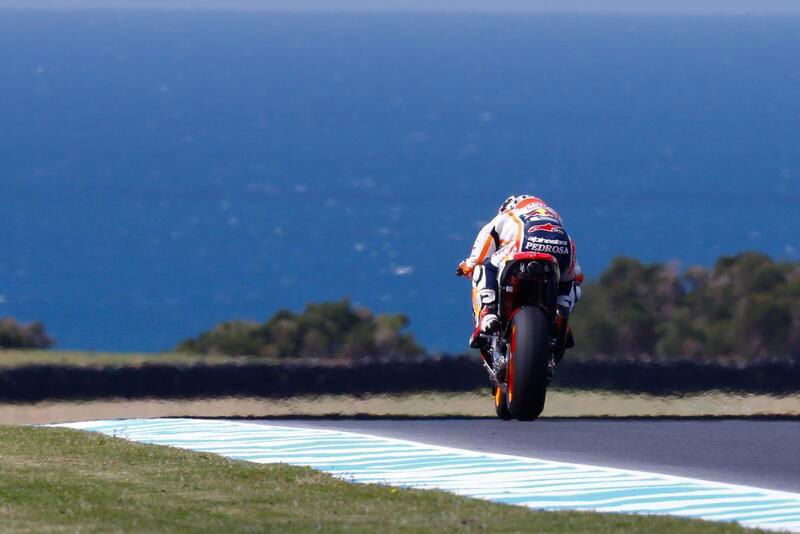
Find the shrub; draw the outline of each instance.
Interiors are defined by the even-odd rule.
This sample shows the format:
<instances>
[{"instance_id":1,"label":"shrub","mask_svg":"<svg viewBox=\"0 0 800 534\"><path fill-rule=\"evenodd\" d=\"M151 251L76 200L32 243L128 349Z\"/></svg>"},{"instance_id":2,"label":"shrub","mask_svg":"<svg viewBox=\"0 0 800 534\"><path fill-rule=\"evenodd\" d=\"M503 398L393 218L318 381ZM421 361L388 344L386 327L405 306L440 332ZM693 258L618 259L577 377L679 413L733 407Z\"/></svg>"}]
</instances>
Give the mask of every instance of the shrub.
<instances>
[{"instance_id":1,"label":"shrub","mask_svg":"<svg viewBox=\"0 0 800 534\"><path fill-rule=\"evenodd\" d=\"M259 324L254 322L236 320L223 323L202 334L196 339L189 339L179 344L177 350L185 352L200 352L230 354L254 354L258 352L260 344L258 338Z\"/></svg>"},{"instance_id":2,"label":"shrub","mask_svg":"<svg viewBox=\"0 0 800 534\"><path fill-rule=\"evenodd\" d=\"M720 258L712 270L696 266L681 273L667 264L646 264L632 258L616 258L596 282L586 283L583 298L572 319L577 341L575 355L582 356L632 357L640 355L656 355L662 358L681 357L704 358L800 357L800 265L774 261L766 255L751 252Z\"/></svg>"},{"instance_id":3,"label":"shrub","mask_svg":"<svg viewBox=\"0 0 800 534\"><path fill-rule=\"evenodd\" d=\"M411 334L405 332L409 324L408 318L402 315L374 315L368 310L354 308L347 299L339 301L309 304L301 315L282 309L263 323L243 321L233 321L221 324L195 338L184 341L177 347L179 351L235 355L253 355L282 358L304 357L357 359L372 356L380 357L405 358L421 355L423 351Z\"/></svg>"},{"instance_id":4,"label":"shrub","mask_svg":"<svg viewBox=\"0 0 800 534\"><path fill-rule=\"evenodd\" d=\"M54 343L53 339L47 335L44 325L40 322L34 322L26 325L18 323L15 319L8 317L4 318L0 318L0 347L5 348L38 349L43 349L50 348Z\"/></svg>"}]
</instances>

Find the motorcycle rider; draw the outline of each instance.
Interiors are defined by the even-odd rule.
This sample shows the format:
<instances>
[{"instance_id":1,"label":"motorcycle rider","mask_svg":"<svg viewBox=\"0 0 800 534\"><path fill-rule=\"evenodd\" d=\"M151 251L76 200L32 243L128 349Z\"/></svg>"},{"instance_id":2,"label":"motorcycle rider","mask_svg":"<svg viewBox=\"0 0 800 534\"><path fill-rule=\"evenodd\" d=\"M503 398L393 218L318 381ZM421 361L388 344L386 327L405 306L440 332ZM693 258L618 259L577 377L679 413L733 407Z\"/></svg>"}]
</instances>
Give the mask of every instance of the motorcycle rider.
<instances>
[{"instance_id":1,"label":"motorcycle rider","mask_svg":"<svg viewBox=\"0 0 800 534\"><path fill-rule=\"evenodd\" d=\"M506 261L519 252L540 252L549 254L556 258L561 272L557 302L561 314L568 316L581 296L580 285L585 278L576 258L574 243L565 230L560 215L544 201L531 195L509 196L501 205L496 217L482 228L476 239L470 256L459 264L456 275L461 276L472 276L473 290L472 294L475 328L470 340L470 347L482 349L482 334L494 334L500 325L497 308L498 298L498 273ZM563 350L573 345L571 331L558 333L565 340L557 359L563 355Z\"/></svg>"}]
</instances>

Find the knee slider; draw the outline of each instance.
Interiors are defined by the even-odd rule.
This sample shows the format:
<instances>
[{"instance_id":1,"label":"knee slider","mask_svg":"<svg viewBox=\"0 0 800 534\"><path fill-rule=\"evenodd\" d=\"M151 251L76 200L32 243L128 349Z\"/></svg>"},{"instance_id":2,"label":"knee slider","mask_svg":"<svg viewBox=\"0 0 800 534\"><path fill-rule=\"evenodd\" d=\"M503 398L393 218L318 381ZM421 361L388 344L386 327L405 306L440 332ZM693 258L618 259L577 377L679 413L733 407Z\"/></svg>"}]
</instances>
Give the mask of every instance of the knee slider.
<instances>
[{"instance_id":1,"label":"knee slider","mask_svg":"<svg viewBox=\"0 0 800 534\"><path fill-rule=\"evenodd\" d=\"M496 300L496 291L489 289L481 289L478 294L481 304L486 305L493 304Z\"/></svg>"}]
</instances>

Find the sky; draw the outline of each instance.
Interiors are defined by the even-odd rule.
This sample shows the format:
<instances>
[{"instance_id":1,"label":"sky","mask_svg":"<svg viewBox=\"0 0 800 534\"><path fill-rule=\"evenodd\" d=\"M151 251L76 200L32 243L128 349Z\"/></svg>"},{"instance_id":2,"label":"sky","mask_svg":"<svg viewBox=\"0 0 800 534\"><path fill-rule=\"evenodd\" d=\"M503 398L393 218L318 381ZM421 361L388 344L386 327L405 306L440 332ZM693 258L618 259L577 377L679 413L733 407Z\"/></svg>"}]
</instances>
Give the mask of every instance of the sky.
<instances>
[{"instance_id":1,"label":"sky","mask_svg":"<svg viewBox=\"0 0 800 534\"><path fill-rule=\"evenodd\" d=\"M245 9L302 11L306 10L379 11L426 11L473 12L566 13L597 13L601 14L624 13L648 14L741 15L778 15L787 14L800 15L800 1L794 0L556 0L294 0L0 0L0 8L51 9L119 8L154 9Z\"/></svg>"}]
</instances>

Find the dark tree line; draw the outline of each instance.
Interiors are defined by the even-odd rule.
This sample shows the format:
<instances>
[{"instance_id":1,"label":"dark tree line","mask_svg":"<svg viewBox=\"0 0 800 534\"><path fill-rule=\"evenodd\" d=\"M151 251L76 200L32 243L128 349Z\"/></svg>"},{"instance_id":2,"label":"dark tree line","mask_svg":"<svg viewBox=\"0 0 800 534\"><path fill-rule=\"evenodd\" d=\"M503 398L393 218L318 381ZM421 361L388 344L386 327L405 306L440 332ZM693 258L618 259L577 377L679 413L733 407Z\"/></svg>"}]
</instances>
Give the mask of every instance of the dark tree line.
<instances>
[{"instance_id":1,"label":"dark tree line","mask_svg":"<svg viewBox=\"0 0 800 534\"><path fill-rule=\"evenodd\" d=\"M579 304L572 322L578 343L573 353L577 356L636 357L644 355L660 358L686 357L700 359L800 358L800 263L777 262L762 254L748 252L733 256L720 258L712 269L695 267L682 271L669 264L648 264L626 257L616 258L597 281L584 284L584 298Z\"/></svg>"},{"instance_id":2,"label":"dark tree line","mask_svg":"<svg viewBox=\"0 0 800 534\"><path fill-rule=\"evenodd\" d=\"M7 317L5 318L0 318L0 348L17 349L45 349L51 347L54 342L48 335L43 324L39 322L35 322L28 324L23 324L19 323L13 318Z\"/></svg>"},{"instance_id":3,"label":"dark tree line","mask_svg":"<svg viewBox=\"0 0 800 534\"><path fill-rule=\"evenodd\" d=\"M584 296L571 320L578 345L567 355L577 358L637 358L715 360L749 360L763 358L800 359L800 263L777 262L762 254L747 252L734 256L720 258L713 268L694 267L683 271L673 264L647 263L627 257L616 258L598 280L585 283ZM423 350L406 330L409 321L402 315L374 315L366 310L353 308L348 300L309 305L301 315L282 310L265 322L229 321L180 344L178 350L191 352L265 356L283 358L302 357L361 358L369 356L402 358L423 355Z\"/></svg>"},{"instance_id":4,"label":"dark tree line","mask_svg":"<svg viewBox=\"0 0 800 534\"><path fill-rule=\"evenodd\" d=\"M584 296L571 320L578 345L567 354L576 358L730 359L743 361L760 358L800 359L800 263L780 262L760 253L746 252L738 255L720 258L712 268L694 267L684 271L671 264L649 263L626 257L616 258L598 279L584 284ZM283 358L304 357L357 359L367 357L407 358L422 355L424 351L407 330L409 322L404 315L375 315L368 310L354 308L348 300L308 305L302 313L280 311L264 322L235 320L220 324L194 338L187 339L178 346L179 351ZM41 322L22 324L11 318L1 318L0 323L0 348L48 349L54 343Z\"/></svg>"},{"instance_id":5,"label":"dark tree line","mask_svg":"<svg viewBox=\"0 0 800 534\"><path fill-rule=\"evenodd\" d=\"M195 338L187 339L178 346L179 351L236 355L252 355L283 358L300 357L338 358L358 359L371 356L393 358L415 357L422 354L423 350L416 342L411 334L404 332L410 322L404 315L374 315L368 310L354 308L348 300L308 305L303 313L297 314L284 310L278 312L264 323L238 320L222 323Z\"/></svg>"}]
</instances>

